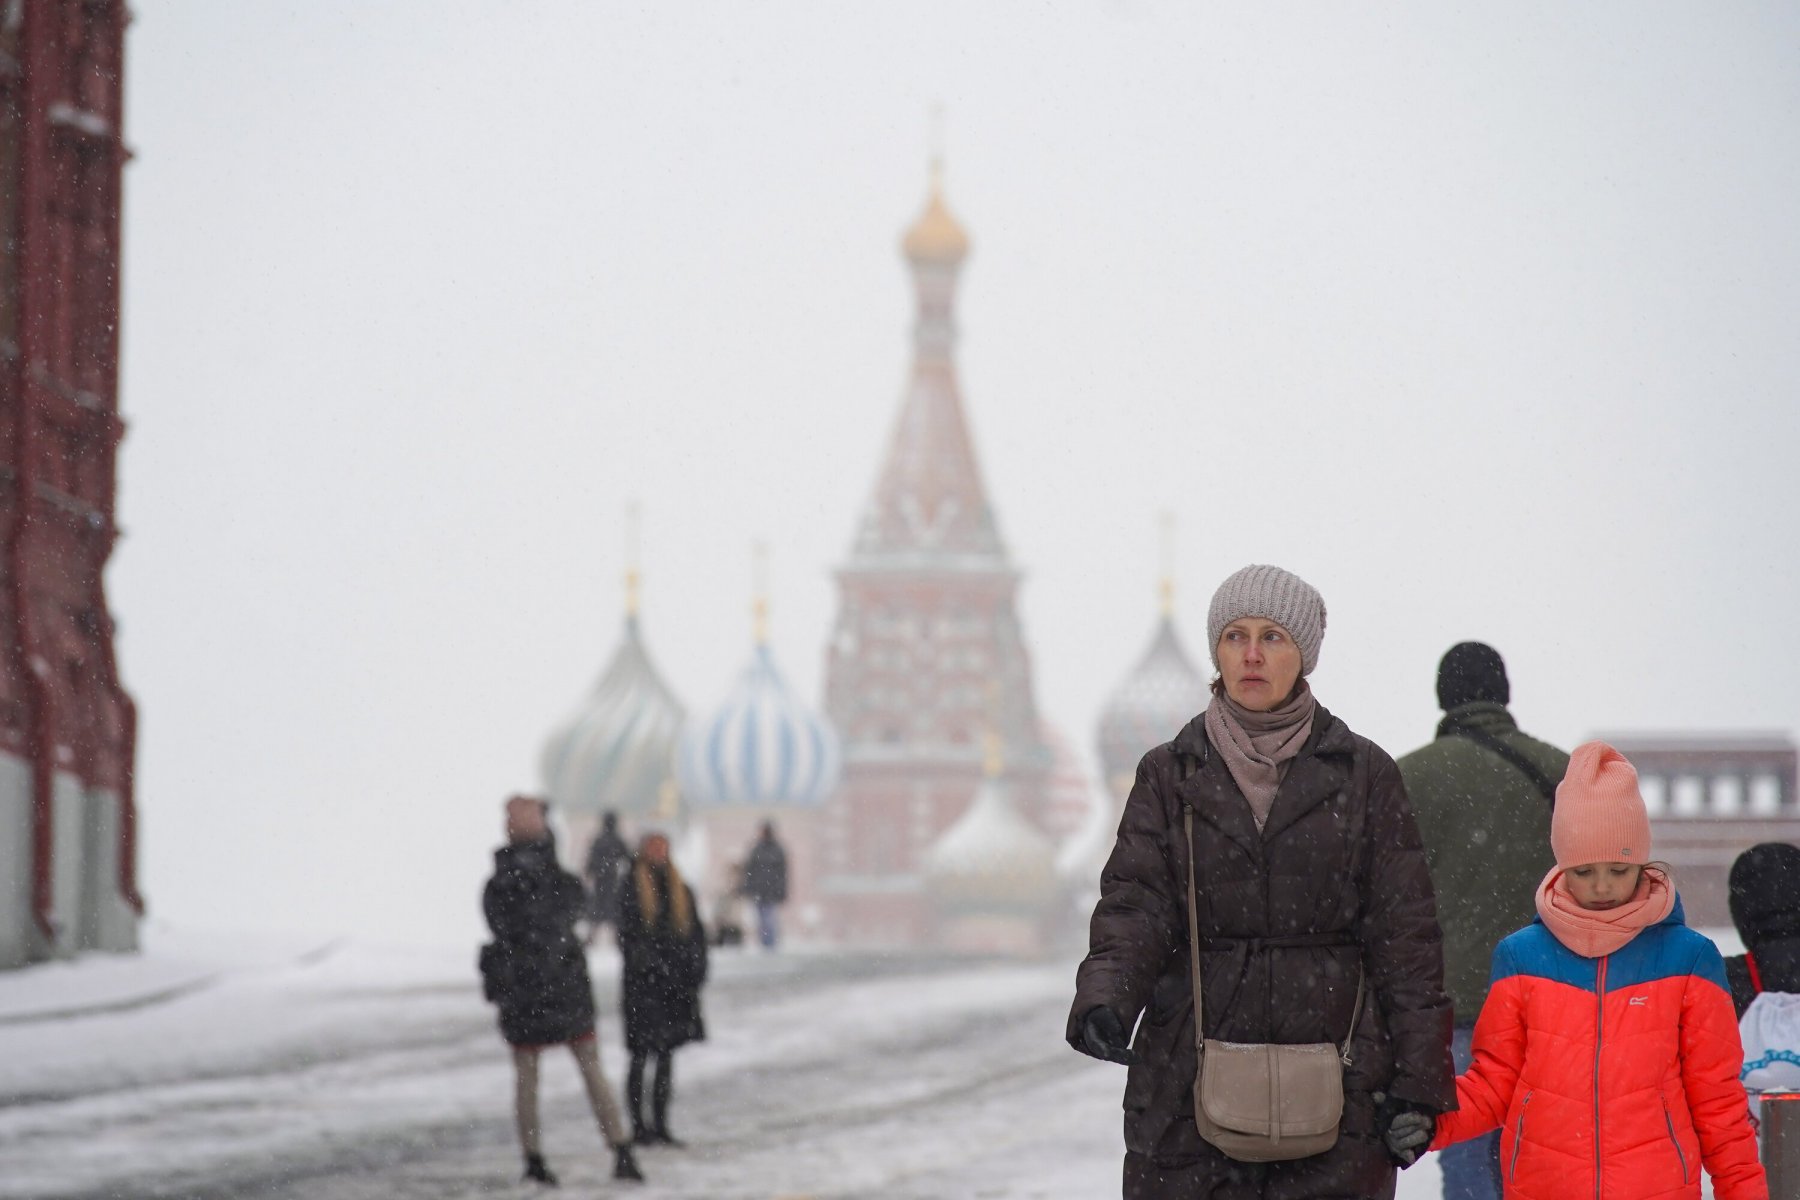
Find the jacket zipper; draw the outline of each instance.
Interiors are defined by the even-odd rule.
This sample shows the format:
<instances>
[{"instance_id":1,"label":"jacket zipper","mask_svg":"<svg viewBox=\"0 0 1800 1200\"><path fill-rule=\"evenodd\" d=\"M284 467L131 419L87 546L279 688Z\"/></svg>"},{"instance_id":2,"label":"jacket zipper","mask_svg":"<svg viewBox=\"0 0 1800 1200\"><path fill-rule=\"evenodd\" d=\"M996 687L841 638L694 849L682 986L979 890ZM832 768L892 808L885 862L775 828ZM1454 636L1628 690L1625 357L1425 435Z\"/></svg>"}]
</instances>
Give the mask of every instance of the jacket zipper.
<instances>
[{"instance_id":1,"label":"jacket zipper","mask_svg":"<svg viewBox=\"0 0 1800 1200\"><path fill-rule=\"evenodd\" d=\"M1685 1155L1678 1138L1675 1130L1666 1097L1662 1100L1665 1113L1665 1119L1670 1139L1676 1150L1681 1167L1684 1186L1688 1181L1688 1172Z\"/></svg>"},{"instance_id":2,"label":"jacket zipper","mask_svg":"<svg viewBox=\"0 0 1800 1200\"><path fill-rule=\"evenodd\" d=\"M1595 1158L1596 1173L1594 1195L1596 1200L1601 1200L1601 1172L1602 1168L1600 1114L1600 1067L1604 1033L1604 1002L1606 973L1609 956L1602 956L1599 961L1596 980L1596 1044L1594 1060L1593 1083Z\"/></svg>"},{"instance_id":3,"label":"jacket zipper","mask_svg":"<svg viewBox=\"0 0 1800 1200\"><path fill-rule=\"evenodd\" d=\"M1533 1093L1528 1090L1521 1104L1521 1108L1516 1123L1515 1142L1508 1173L1509 1183L1516 1180L1516 1168L1523 1141L1523 1134L1526 1111Z\"/></svg>"}]
</instances>

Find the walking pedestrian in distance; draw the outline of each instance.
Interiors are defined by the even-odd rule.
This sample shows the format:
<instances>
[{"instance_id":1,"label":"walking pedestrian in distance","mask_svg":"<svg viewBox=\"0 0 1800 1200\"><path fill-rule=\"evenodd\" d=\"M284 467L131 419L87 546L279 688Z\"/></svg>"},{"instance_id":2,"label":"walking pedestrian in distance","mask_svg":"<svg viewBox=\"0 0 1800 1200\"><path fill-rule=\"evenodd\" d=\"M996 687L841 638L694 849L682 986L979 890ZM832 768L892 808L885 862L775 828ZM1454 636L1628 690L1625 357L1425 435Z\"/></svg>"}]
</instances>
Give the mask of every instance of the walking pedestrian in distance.
<instances>
[{"instance_id":1,"label":"walking pedestrian in distance","mask_svg":"<svg viewBox=\"0 0 1800 1200\"><path fill-rule=\"evenodd\" d=\"M595 1007L586 961L574 929L583 909L584 892L580 880L560 867L544 801L532 797L514 796L505 803L507 844L495 852L495 871L484 889L483 907L494 941L482 949L481 964L486 997L498 1006L500 1032L512 1049L515 1072L515 1118L525 1161L524 1178L551 1186L558 1182L543 1157L538 1100L540 1054L548 1046L568 1045L572 1050L603 1138L614 1155L614 1178L642 1180L610 1087L602 1071L595 1029Z\"/></svg>"},{"instance_id":2,"label":"walking pedestrian in distance","mask_svg":"<svg viewBox=\"0 0 1800 1200\"><path fill-rule=\"evenodd\" d=\"M758 838L746 860L744 890L754 905L757 915L759 942L766 949L773 950L779 941L778 910L788 899L788 864L785 850L776 837L773 822L764 822Z\"/></svg>"},{"instance_id":3,"label":"walking pedestrian in distance","mask_svg":"<svg viewBox=\"0 0 1800 1200\"><path fill-rule=\"evenodd\" d=\"M619 885L630 866L631 856L629 848L618 830L617 812L607 811L602 815L602 828L590 844L585 866L588 895L589 945L597 939L601 928L606 925L617 925Z\"/></svg>"}]
</instances>

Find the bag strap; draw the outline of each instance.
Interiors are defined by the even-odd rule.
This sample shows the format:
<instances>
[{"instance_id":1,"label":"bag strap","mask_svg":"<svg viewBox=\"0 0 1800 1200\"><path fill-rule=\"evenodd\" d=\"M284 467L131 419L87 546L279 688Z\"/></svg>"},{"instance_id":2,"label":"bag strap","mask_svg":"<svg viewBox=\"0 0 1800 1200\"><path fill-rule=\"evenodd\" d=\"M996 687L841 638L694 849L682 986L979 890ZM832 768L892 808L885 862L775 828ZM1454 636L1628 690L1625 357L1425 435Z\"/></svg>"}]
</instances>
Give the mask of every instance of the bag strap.
<instances>
[{"instance_id":1,"label":"bag strap","mask_svg":"<svg viewBox=\"0 0 1800 1200\"><path fill-rule=\"evenodd\" d=\"M1191 980L1194 1000L1196 1058L1198 1063L1205 1044L1200 959L1200 944L1197 919L1195 852L1193 833L1193 805L1183 802L1184 830L1189 852L1187 879L1187 906L1189 930ZM1339 1059L1346 1068L1352 1065L1351 1047L1364 1001L1366 978L1359 949L1358 983L1349 1029L1340 1048ZM1304 945L1314 935L1295 935L1294 942ZM1246 939L1243 944L1247 947L1252 940L1279 941L1284 939ZM1334 944L1329 941L1315 944Z\"/></svg>"},{"instance_id":2,"label":"bag strap","mask_svg":"<svg viewBox=\"0 0 1800 1200\"><path fill-rule=\"evenodd\" d=\"M1195 1043L1197 1064L1202 1053L1204 1040L1199 940L1197 928L1197 917L1194 846L1193 835L1193 812L1191 804L1183 803L1184 827L1189 853L1187 880L1187 906L1189 929L1191 983L1194 1000Z\"/></svg>"},{"instance_id":3,"label":"bag strap","mask_svg":"<svg viewBox=\"0 0 1800 1200\"><path fill-rule=\"evenodd\" d=\"M1554 809L1556 785L1539 767L1515 747L1487 731L1459 727L1451 729L1451 735L1471 741L1498 755L1526 776Z\"/></svg>"}]
</instances>

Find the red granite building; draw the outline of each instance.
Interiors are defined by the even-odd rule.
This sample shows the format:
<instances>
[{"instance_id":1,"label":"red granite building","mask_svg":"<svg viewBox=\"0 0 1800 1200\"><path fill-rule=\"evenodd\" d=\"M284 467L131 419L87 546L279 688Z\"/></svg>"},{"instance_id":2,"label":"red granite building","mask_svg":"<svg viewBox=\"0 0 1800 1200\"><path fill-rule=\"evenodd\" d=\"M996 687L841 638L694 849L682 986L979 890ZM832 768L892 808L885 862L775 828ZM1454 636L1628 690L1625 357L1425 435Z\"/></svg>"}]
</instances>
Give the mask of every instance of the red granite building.
<instances>
[{"instance_id":1,"label":"red granite building","mask_svg":"<svg viewBox=\"0 0 1800 1200\"><path fill-rule=\"evenodd\" d=\"M141 904L135 880L134 709L119 680L102 574L115 543L115 456L124 429L118 413L120 190L126 151L121 135L124 4L99 0L21 0L0 10L0 221L6 251L0 258L0 553L5 554L0 621L0 967L97 948L130 949Z\"/></svg>"}]
</instances>

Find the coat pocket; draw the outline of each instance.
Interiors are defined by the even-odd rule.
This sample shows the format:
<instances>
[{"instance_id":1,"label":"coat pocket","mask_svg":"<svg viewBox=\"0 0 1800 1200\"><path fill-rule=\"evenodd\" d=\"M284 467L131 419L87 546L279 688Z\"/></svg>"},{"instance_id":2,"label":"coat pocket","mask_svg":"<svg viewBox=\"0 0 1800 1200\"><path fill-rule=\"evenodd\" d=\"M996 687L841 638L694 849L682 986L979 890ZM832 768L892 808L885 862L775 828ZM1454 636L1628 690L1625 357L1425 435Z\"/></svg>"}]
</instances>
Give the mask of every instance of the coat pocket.
<instances>
[{"instance_id":1,"label":"coat pocket","mask_svg":"<svg viewBox=\"0 0 1800 1200\"><path fill-rule=\"evenodd\" d=\"M1527 1109L1534 1093L1528 1090L1522 1101L1515 1123L1512 1151L1508 1167L1508 1181L1509 1185L1516 1180L1516 1175L1519 1158L1524 1143Z\"/></svg>"},{"instance_id":2,"label":"coat pocket","mask_svg":"<svg viewBox=\"0 0 1800 1200\"><path fill-rule=\"evenodd\" d=\"M1667 1135L1676 1153L1684 1186L1689 1183L1689 1171L1687 1155L1681 1144L1667 1099L1663 1096L1662 1101L1664 1110Z\"/></svg>"}]
</instances>

